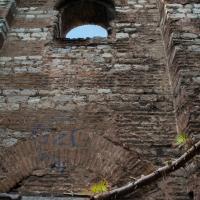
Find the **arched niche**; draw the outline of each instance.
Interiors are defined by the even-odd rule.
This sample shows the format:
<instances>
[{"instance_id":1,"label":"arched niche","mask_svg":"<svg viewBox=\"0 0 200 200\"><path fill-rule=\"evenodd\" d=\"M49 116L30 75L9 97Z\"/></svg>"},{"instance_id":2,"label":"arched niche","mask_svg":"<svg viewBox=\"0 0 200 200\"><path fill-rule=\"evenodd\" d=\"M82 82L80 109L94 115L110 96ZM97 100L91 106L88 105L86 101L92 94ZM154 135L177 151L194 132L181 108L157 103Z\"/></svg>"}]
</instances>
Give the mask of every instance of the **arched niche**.
<instances>
[{"instance_id":1,"label":"arched niche","mask_svg":"<svg viewBox=\"0 0 200 200\"><path fill-rule=\"evenodd\" d=\"M89 24L93 24L98 25L104 28L108 31L109 35L111 32L111 27L110 23L115 17L115 6L113 1L111 0L59 0L55 5L55 9L59 11L59 26L60 32L59 30L59 35L55 36L58 37L65 38L66 33L70 31L72 29L79 26Z\"/></svg>"},{"instance_id":2,"label":"arched niche","mask_svg":"<svg viewBox=\"0 0 200 200\"><path fill-rule=\"evenodd\" d=\"M131 177L138 177L142 174L148 174L152 169L150 163L141 159L141 156L136 152L128 150L118 145L116 145L105 138L94 134L80 134L76 133L76 137L74 140L70 140L71 136L69 132L65 134L63 132L53 134L37 136L18 143L0 152L0 193L16 193L23 196L28 194L33 196L38 195L48 195L56 196L56 194L62 195L71 192L80 194L91 185L101 180L107 180L111 187L120 186L131 180Z\"/></svg>"}]
</instances>

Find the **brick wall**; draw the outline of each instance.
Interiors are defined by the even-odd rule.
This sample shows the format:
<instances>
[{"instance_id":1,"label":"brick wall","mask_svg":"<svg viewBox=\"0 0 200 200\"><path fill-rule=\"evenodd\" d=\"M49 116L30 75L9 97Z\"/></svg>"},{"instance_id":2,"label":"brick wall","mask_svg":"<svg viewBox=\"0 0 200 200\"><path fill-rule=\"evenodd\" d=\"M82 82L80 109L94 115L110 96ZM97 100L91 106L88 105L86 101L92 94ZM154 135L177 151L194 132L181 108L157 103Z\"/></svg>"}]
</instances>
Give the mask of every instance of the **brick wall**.
<instances>
[{"instance_id":1,"label":"brick wall","mask_svg":"<svg viewBox=\"0 0 200 200\"><path fill-rule=\"evenodd\" d=\"M159 2L159 7L161 15L161 28L165 45L168 66L171 85L172 87L173 97L178 131L183 131L187 133L192 137L199 140L199 128L200 130L199 119L200 115L199 108L199 80L200 72L199 68L200 64L200 42L200 5L199 1L189 1L166 1ZM187 174L189 181L188 187L188 191L194 192L194 199L199 199L200 197L199 195L198 174L196 174L194 169L192 175L191 173ZM199 166L199 161L195 161L195 168L198 172Z\"/></svg>"},{"instance_id":2,"label":"brick wall","mask_svg":"<svg viewBox=\"0 0 200 200\"><path fill-rule=\"evenodd\" d=\"M176 134L176 128L198 135L198 80L199 52L198 47L199 27L199 8L197 3L185 4L166 4L152 0L140 0L116 1L116 17L112 24L113 32L108 39L94 39L83 41L68 41L64 39L53 40L58 21L58 12L53 9L54 1L21 1L17 5L17 13L13 20L0 54L0 85L1 89L0 98L0 147L1 151L0 174L0 191L4 192L13 191L25 194L47 193L52 194L59 194L73 191L80 192L85 187L103 178L108 179L112 187L118 186L151 171L157 167L163 165L166 159L172 159L181 154L173 146ZM149 200L169 199L184 200L189 199L187 188L188 174L180 170L168 178L133 194L134 198ZM76 139L78 146L76 146L71 135L73 130L77 130ZM87 140L85 151L80 148Z\"/></svg>"},{"instance_id":3,"label":"brick wall","mask_svg":"<svg viewBox=\"0 0 200 200\"><path fill-rule=\"evenodd\" d=\"M15 15L16 11L16 5L15 1L9 0L1 0L0 3L0 48L2 47L4 42L6 38L6 36L12 21Z\"/></svg>"}]
</instances>

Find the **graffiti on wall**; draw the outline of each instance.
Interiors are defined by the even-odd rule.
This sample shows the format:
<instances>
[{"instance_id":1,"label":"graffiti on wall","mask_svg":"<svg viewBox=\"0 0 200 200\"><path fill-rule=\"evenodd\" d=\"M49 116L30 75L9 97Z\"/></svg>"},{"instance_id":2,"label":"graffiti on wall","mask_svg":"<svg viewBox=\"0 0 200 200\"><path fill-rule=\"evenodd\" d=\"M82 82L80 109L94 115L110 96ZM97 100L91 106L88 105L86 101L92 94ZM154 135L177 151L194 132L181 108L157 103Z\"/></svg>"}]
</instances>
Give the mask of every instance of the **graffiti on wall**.
<instances>
[{"instance_id":1,"label":"graffiti on wall","mask_svg":"<svg viewBox=\"0 0 200 200\"><path fill-rule=\"evenodd\" d=\"M57 133L53 138L49 139L49 134L44 134L43 136L43 133L49 133L51 132L51 128L44 124L35 124L37 125L32 128L32 137L35 138L40 135L40 137L39 141L36 146L39 160L42 162L45 161L51 163L51 168L56 170L57 172L62 173L66 170L67 167L69 167L68 163L67 163L56 156L51 154L43 148L45 145L49 144L53 146L54 147L59 147L78 148L83 148L86 146L78 144L77 139L78 129L75 128L70 131L63 130Z\"/></svg>"}]
</instances>

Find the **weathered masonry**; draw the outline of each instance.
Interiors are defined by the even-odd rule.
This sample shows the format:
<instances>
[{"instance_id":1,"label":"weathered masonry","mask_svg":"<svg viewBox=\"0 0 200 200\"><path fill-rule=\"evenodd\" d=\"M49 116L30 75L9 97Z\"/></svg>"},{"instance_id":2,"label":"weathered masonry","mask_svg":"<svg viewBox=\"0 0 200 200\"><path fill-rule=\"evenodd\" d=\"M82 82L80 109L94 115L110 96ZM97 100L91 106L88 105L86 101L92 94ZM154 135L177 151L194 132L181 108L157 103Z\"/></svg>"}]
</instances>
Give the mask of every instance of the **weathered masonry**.
<instances>
[{"instance_id":1,"label":"weathered masonry","mask_svg":"<svg viewBox=\"0 0 200 200\"><path fill-rule=\"evenodd\" d=\"M112 189L152 171L158 167L164 165L166 160L175 158L183 152L173 146L177 132L183 131L196 139L200 139L200 4L199 0L63 0L0 0L0 157L0 192L22 195L24 199L34 199L34 196L62 196L72 192L77 193L83 193L93 184L103 179L108 180ZM129 199L148 200L200 200L200 164L197 157L189 166L179 170L170 176L131 195ZM84 24L94 24L99 25L107 29L109 34L108 38L97 38L82 40L65 40L65 34L74 27Z\"/></svg>"}]
</instances>

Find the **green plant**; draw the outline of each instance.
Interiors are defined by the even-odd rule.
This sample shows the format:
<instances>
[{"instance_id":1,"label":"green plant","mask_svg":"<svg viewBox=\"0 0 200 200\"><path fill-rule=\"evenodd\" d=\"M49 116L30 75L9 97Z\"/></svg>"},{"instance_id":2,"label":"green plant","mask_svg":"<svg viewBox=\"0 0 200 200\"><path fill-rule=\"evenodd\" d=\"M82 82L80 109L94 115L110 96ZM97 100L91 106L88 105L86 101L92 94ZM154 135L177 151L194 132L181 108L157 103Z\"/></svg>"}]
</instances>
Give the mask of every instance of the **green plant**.
<instances>
[{"instance_id":1,"label":"green plant","mask_svg":"<svg viewBox=\"0 0 200 200\"><path fill-rule=\"evenodd\" d=\"M188 142L189 138L189 136L185 133L181 133L177 135L176 140L176 144L180 146L180 145L184 145Z\"/></svg>"},{"instance_id":2,"label":"green plant","mask_svg":"<svg viewBox=\"0 0 200 200\"><path fill-rule=\"evenodd\" d=\"M95 194L106 192L108 191L109 185L107 181L106 180L102 180L104 181L101 181L91 186L91 188L90 188L92 193Z\"/></svg>"}]
</instances>

